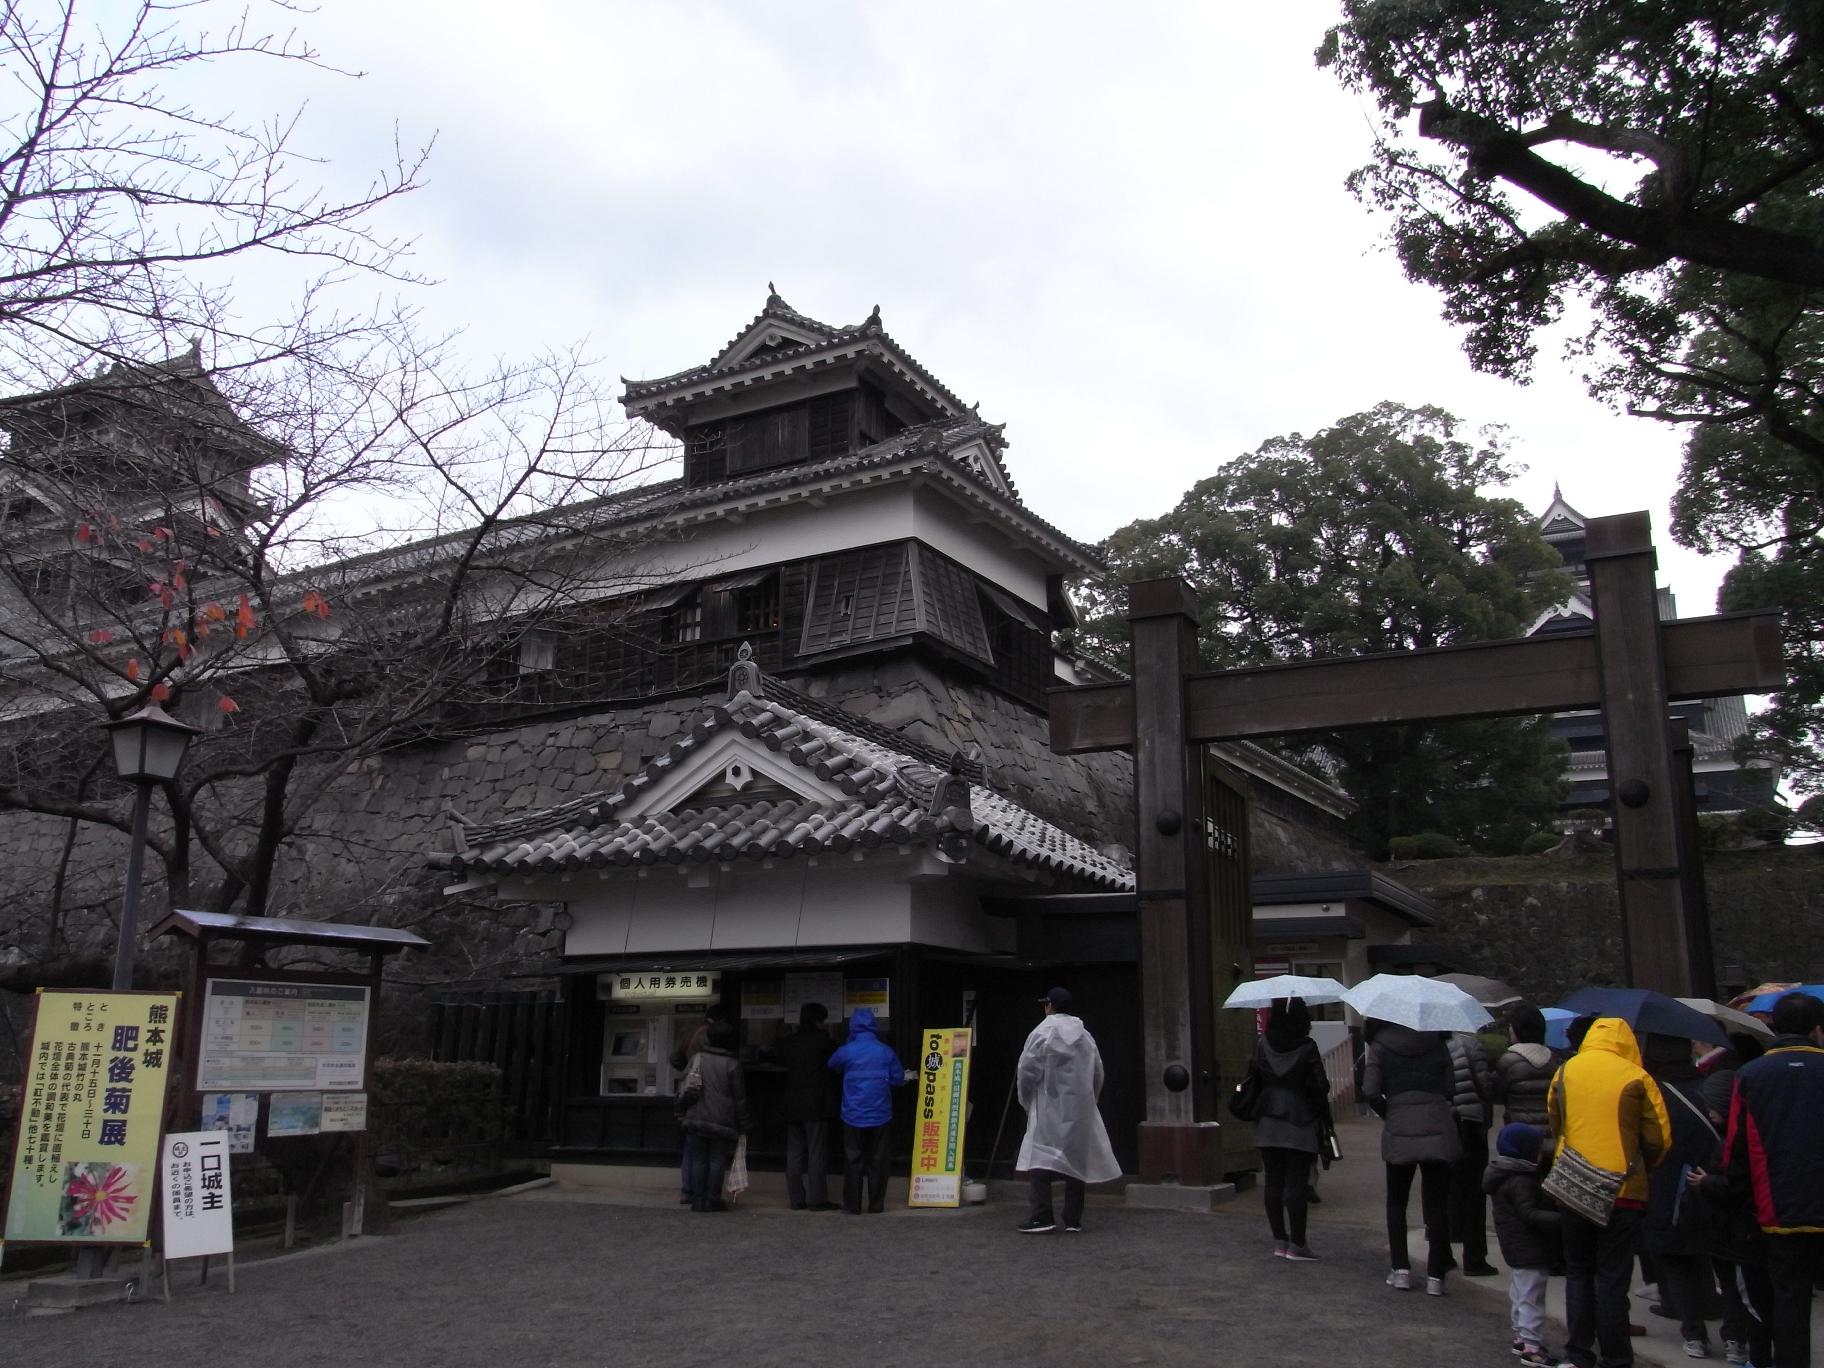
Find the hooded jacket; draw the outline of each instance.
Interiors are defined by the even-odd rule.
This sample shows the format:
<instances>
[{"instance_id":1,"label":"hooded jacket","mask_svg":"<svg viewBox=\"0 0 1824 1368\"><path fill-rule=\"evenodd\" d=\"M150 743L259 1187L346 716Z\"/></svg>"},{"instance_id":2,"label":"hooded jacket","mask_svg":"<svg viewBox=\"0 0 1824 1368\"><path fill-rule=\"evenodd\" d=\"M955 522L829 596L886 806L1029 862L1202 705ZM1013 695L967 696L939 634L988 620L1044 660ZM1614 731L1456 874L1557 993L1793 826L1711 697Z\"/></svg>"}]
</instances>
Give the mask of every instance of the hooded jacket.
<instances>
[{"instance_id":1,"label":"hooded jacket","mask_svg":"<svg viewBox=\"0 0 1824 1368\"><path fill-rule=\"evenodd\" d=\"M891 1089L904 1083L904 1069L895 1051L878 1038L878 1026L874 1012L866 1007L858 1009L850 1019L848 1041L829 1057L828 1068L842 1075L841 1117L845 1124L859 1128L870 1128L888 1124L892 1116Z\"/></svg>"},{"instance_id":2,"label":"hooded jacket","mask_svg":"<svg viewBox=\"0 0 1824 1368\"><path fill-rule=\"evenodd\" d=\"M1451 1033L1446 1042L1452 1065L1452 1096L1453 1108L1458 1119L1472 1125L1486 1128L1492 1120L1492 1106L1495 1084L1494 1074L1487 1053L1478 1035L1465 1033Z\"/></svg>"},{"instance_id":3,"label":"hooded jacket","mask_svg":"<svg viewBox=\"0 0 1824 1368\"><path fill-rule=\"evenodd\" d=\"M725 1048L706 1044L696 1055L701 1087L686 1090L676 1099L682 1127L687 1132L732 1141L750 1130L751 1121L748 1109L743 1071L738 1060Z\"/></svg>"},{"instance_id":4,"label":"hooded jacket","mask_svg":"<svg viewBox=\"0 0 1824 1368\"><path fill-rule=\"evenodd\" d=\"M1443 1033L1417 1031L1389 1022L1379 1027L1367 1051L1363 1077L1363 1099L1384 1117L1382 1157L1387 1164L1438 1162L1453 1163L1462 1156L1462 1144L1452 1103L1453 1066Z\"/></svg>"},{"instance_id":5,"label":"hooded jacket","mask_svg":"<svg viewBox=\"0 0 1824 1368\"><path fill-rule=\"evenodd\" d=\"M1492 1199L1494 1222L1502 1258L1510 1269L1549 1269L1561 1261L1560 1231L1562 1215L1542 1191L1538 1161L1500 1154L1489 1165L1482 1178L1482 1191Z\"/></svg>"},{"instance_id":6,"label":"hooded jacket","mask_svg":"<svg viewBox=\"0 0 1824 1368\"><path fill-rule=\"evenodd\" d=\"M1661 1091L1642 1066L1637 1039L1626 1021L1606 1016L1593 1024L1579 1051L1558 1070L1548 1091L1548 1118L1558 1154L1569 1145L1592 1164L1625 1175L1617 1200L1643 1207L1649 1195L1648 1170L1662 1158L1670 1142L1671 1124Z\"/></svg>"},{"instance_id":7,"label":"hooded jacket","mask_svg":"<svg viewBox=\"0 0 1824 1368\"><path fill-rule=\"evenodd\" d=\"M1551 1080L1557 1068L1556 1058L1550 1047L1543 1044L1522 1042L1511 1045L1496 1062L1496 1096L1504 1104L1504 1124L1523 1123L1545 1128L1549 1125L1547 1098Z\"/></svg>"},{"instance_id":8,"label":"hooded jacket","mask_svg":"<svg viewBox=\"0 0 1824 1368\"><path fill-rule=\"evenodd\" d=\"M1819 1139L1824 1130L1824 1050L1804 1036L1781 1035L1763 1055L1737 1070L1725 1142L1725 1161L1731 1193L1747 1193L1759 1228L1771 1235L1824 1232L1824 1146Z\"/></svg>"},{"instance_id":9,"label":"hooded jacket","mask_svg":"<svg viewBox=\"0 0 1824 1368\"><path fill-rule=\"evenodd\" d=\"M1285 1036L1270 1030L1256 1042L1254 1060L1265 1084L1260 1113L1254 1124L1254 1142L1257 1148L1280 1148L1318 1154L1320 1137L1329 1124L1329 1082L1320 1052L1308 1035Z\"/></svg>"},{"instance_id":10,"label":"hooded jacket","mask_svg":"<svg viewBox=\"0 0 1824 1368\"><path fill-rule=\"evenodd\" d=\"M1028 1035L1017 1067L1016 1082L1019 1101L1027 1113L1027 1126L1016 1163L1016 1171L1045 1170L1087 1182L1104 1182L1120 1176L1121 1168L1114 1155L1096 1102L1105 1077L1098 1046L1080 1018L1066 1013L1052 1012Z\"/></svg>"}]
</instances>

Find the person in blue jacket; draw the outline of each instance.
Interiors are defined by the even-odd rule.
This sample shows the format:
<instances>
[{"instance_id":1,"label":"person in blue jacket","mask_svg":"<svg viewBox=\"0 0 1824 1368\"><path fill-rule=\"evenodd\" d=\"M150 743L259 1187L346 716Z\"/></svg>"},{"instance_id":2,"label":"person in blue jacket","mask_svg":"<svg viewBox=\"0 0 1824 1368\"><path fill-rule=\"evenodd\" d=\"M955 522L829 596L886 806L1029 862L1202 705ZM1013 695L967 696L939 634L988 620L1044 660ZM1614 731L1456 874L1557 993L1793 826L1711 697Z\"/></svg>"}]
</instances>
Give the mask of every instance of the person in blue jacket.
<instances>
[{"instance_id":1,"label":"person in blue jacket","mask_svg":"<svg viewBox=\"0 0 1824 1368\"><path fill-rule=\"evenodd\" d=\"M866 1211L882 1213L885 1201L887 1132L892 1115L891 1088L900 1086L910 1077L893 1049L878 1038L878 1026L872 1009L862 1007L850 1017L848 1041L829 1058L829 1068L842 1075L841 1119L843 1123L845 1164L842 1208L845 1214L861 1215L864 1182L869 1200Z\"/></svg>"}]
</instances>

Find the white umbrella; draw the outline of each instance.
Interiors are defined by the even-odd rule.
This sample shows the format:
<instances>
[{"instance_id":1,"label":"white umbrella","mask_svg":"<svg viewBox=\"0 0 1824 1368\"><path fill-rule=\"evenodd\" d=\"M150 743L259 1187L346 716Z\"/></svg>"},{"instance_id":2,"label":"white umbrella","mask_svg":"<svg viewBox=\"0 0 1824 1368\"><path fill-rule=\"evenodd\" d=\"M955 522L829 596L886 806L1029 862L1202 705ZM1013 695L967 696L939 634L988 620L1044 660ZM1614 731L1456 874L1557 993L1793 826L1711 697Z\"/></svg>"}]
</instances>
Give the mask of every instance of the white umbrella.
<instances>
[{"instance_id":1,"label":"white umbrella","mask_svg":"<svg viewBox=\"0 0 1824 1368\"><path fill-rule=\"evenodd\" d=\"M1336 1003L1344 999L1345 987L1336 980L1326 977L1284 974L1240 983L1222 1005L1226 1008L1269 1008L1275 999L1301 998L1309 1005Z\"/></svg>"},{"instance_id":2,"label":"white umbrella","mask_svg":"<svg viewBox=\"0 0 1824 1368\"><path fill-rule=\"evenodd\" d=\"M1470 995L1454 985L1421 976L1379 973L1345 991L1342 1000L1363 1016L1391 1022L1422 1031L1474 1032L1492 1020L1490 1013Z\"/></svg>"},{"instance_id":3,"label":"white umbrella","mask_svg":"<svg viewBox=\"0 0 1824 1368\"><path fill-rule=\"evenodd\" d=\"M1748 1014L1706 998L1678 998L1679 1002L1715 1020L1728 1031L1744 1032L1765 1040L1771 1039L1773 1035L1772 1029L1764 1022Z\"/></svg>"}]
</instances>

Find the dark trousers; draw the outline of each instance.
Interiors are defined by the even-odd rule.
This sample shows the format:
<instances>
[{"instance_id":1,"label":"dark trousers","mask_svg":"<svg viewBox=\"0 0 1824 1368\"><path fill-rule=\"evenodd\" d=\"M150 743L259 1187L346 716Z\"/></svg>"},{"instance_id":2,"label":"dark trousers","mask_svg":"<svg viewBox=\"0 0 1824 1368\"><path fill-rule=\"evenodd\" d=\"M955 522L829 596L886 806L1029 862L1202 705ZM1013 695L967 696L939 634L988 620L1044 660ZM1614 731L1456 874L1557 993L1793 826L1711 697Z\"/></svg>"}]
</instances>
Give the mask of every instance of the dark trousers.
<instances>
[{"instance_id":1,"label":"dark trousers","mask_svg":"<svg viewBox=\"0 0 1824 1368\"><path fill-rule=\"evenodd\" d=\"M1773 1363L1772 1327L1773 1321L1773 1297L1771 1283L1764 1265L1716 1259L1713 1263L1717 1282L1722 1294L1723 1312L1721 1332L1723 1340L1748 1346L1750 1363L1758 1365Z\"/></svg>"},{"instance_id":2,"label":"dark trousers","mask_svg":"<svg viewBox=\"0 0 1824 1368\"><path fill-rule=\"evenodd\" d=\"M1063 1224L1068 1227L1081 1225L1086 1196L1086 1185L1083 1180L1047 1170L1033 1169L1030 1174L1030 1216L1033 1221L1050 1222L1053 1218L1052 1184L1060 1181L1064 1184Z\"/></svg>"},{"instance_id":3,"label":"dark trousers","mask_svg":"<svg viewBox=\"0 0 1824 1368\"><path fill-rule=\"evenodd\" d=\"M685 1192L693 1211L702 1212L714 1209L721 1204L724 1179L735 1148L735 1141L687 1132L683 1165Z\"/></svg>"},{"instance_id":4,"label":"dark trousers","mask_svg":"<svg viewBox=\"0 0 1824 1368\"><path fill-rule=\"evenodd\" d=\"M786 1180L790 1205L795 1208L824 1205L827 1201L827 1149L829 1122L821 1119L809 1121L788 1121L786 1125Z\"/></svg>"},{"instance_id":5,"label":"dark trousers","mask_svg":"<svg viewBox=\"0 0 1824 1368\"><path fill-rule=\"evenodd\" d=\"M1763 1240L1772 1295L1774 1361L1783 1368L1810 1368L1810 1310L1814 1286L1824 1275L1824 1234L1766 1235Z\"/></svg>"},{"instance_id":6,"label":"dark trousers","mask_svg":"<svg viewBox=\"0 0 1824 1368\"><path fill-rule=\"evenodd\" d=\"M845 1168L843 1190L843 1210L858 1215L863 1209L863 1191L865 1183L868 1199L867 1210L876 1214L885 1210L887 1126L856 1127L844 1124Z\"/></svg>"},{"instance_id":7,"label":"dark trousers","mask_svg":"<svg viewBox=\"0 0 1824 1368\"><path fill-rule=\"evenodd\" d=\"M1469 1268L1485 1266L1488 1260L1486 1225L1487 1199L1481 1183L1489 1163L1488 1128L1479 1124L1459 1120L1458 1127L1463 1149L1462 1157L1451 1166L1449 1217L1451 1239L1462 1246L1462 1266Z\"/></svg>"},{"instance_id":8,"label":"dark trousers","mask_svg":"<svg viewBox=\"0 0 1824 1368\"><path fill-rule=\"evenodd\" d=\"M1268 1221L1275 1241L1305 1245L1311 1170L1315 1156L1304 1151L1274 1147L1263 1147L1259 1150L1263 1166L1263 1192Z\"/></svg>"},{"instance_id":9,"label":"dark trousers","mask_svg":"<svg viewBox=\"0 0 1824 1368\"><path fill-rule=\"evenodd\" d=\"M1561 1232L1568 1271L1566 1282L1567 1359L1581 1368L1631 1368L1633 1357L1629 1328L1629 1292L1642 1213L1638 1208L1616 1207L1607 1227L1599 1227L1568 1211L1562 1213Z\"/></svg>"},{"instance_id":10,"label":"dark trousers","mask_svg":"<svg viewBox=\"0 0 1824 1368\"><path fill-rule=\"evenodd\" d=\"M1406 1215L1415 1173L1419 1175L1421 1187L1421 1209L1428 1245L1427 1277L1443 1277L1450 1257L1449 1230L1449 1203L1451 1166L1444 1162L1386 1164L1386 1217L1391 1268L1410 1268Z\"/></svg>"},{"instance_id":11,"label":"dark trousers","mask_svg":"<svg viewBox=\"0 0 1824 1368\"><path fill-rule=\"evenodd\" d=\"M1715 1281L1710 1259L1701 1255L1659 1253L1655 1260L1661 1304L1679 1319L1682 1337L1687 1341L1708 1342L1707 1313L1714 1295Z\"/></svg>"}]
</instances>

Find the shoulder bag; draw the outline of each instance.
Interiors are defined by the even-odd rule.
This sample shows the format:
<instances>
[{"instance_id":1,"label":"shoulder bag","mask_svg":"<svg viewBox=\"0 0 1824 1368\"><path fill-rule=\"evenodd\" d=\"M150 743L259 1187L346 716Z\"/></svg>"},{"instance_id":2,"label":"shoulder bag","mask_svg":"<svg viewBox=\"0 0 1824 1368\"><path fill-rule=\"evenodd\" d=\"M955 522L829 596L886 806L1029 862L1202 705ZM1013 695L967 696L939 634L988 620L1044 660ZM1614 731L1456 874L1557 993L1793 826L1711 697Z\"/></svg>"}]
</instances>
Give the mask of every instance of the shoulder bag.
<instances>
[{"instance_id":1,"label":"shoulder bag","mask_svg":"<svg viewBox=\"0 0 1824 1368\"><path fill-rule=\"evenodd\" d=\"M1547 1176L1541 1184L1542 1190L1566 1210L1599 1227L1606 1227L1610 1222L1618 1195L1626 1174L1609 1170L1593 1163L1567 1143L1560 1149Z\"/></svg>"},{"instance_id":2,"label":"shoulder bag","mask_svg":"<svg viewBox=\"0 0 1824 1368\"><path fill-rule=\"evenodd\" d=\"M1265 1082L1256 1063L1251 1061L1247 1073L1232 1091L1228 1103L1231 1115L1238 1120L1251 1123L1259 1118L1264 1100Z\"/></svg>"}]
</instances>

